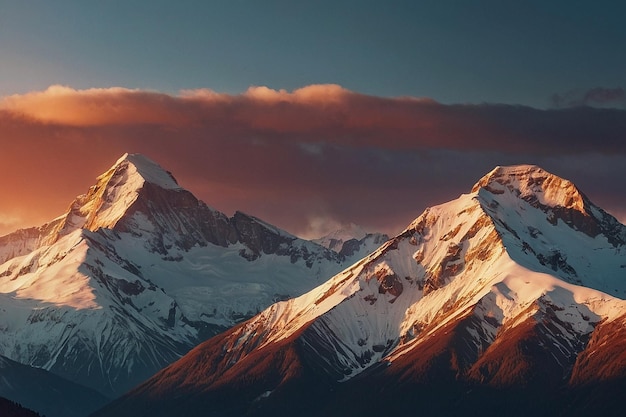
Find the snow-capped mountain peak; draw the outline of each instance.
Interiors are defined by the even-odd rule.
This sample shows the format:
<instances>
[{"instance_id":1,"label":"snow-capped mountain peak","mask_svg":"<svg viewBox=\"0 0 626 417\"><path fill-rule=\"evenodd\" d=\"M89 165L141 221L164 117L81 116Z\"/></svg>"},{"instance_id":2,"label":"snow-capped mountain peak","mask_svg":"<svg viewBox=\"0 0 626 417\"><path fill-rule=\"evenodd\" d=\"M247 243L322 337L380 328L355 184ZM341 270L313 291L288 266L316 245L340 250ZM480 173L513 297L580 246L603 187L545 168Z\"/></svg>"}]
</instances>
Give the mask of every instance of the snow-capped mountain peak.
<instances>
[{"instance_id":1,"label":"snow-capped mountain peak","mask_svg":"<svg viewBox=\"0 0 626 417\"><path fill-rule=\"evenodd\" d=\"M88 193L77 198L70 207L70 211L65 217L60 235L79 228L83 228L93 231L99 228L113 228L138 198L141 190L147 183L164 190L182 190L172 175L145 156L138 154L124 154L111 168L97 178L97 183L89 189Z\"/></svg>"},{"instance_id":2,"label":"snow-capped mountain peak","mask_svg":"<svg viewBox=\"0 0 626 417\"><path fill-rule=\"evenodd\" d=\"M147 157L139 154L124 154L114 165L96 179L96 183L85 193L76 197L64 214L41 226L20 230L0 238L0 264L11 258L26 254L44 246L51 245L78 230L95 231L102 229L112 229L118 232L131 232L137 236L144 236L154 250L164 253L166 245L174 244L179 247L187 249L197 244L204 245L208 242L223 246L234 243L237 237L230 229L228 217L198 200L188 191L180 187L172 175Z\"/></svg>"},{"instance_id":3,"label":"snow-capped mountain peak","mask_svg":"<svg viewBox=\"0 0 626 417\"><path fill-rule=\"evenodd\" d=\"M586 198L577 188L574 184L567 180L550 173L535 165L515 165L513 166L498 166L478 181L472 188L472 192L476 192L483 188L494 194L514 193L516 198L520 198L532 204L547 207L560 207L577 210L582 213L586 213Z\"/></svg>"},{"instance_id":4,"label":"snow-capped mountain peak","mask_svg":"<svg viewBox=\"0 0 626 417\"><path fill-rule=\"evenodd\" d=\"M230 217L208 206L179 185L169 173L144 155L126 154L98 178L94 186L74 200L65 214L42 226L17 231L0 239L0 353L12 359L47 369L109 394L120 393L182 355L199 342L262 310L274 302L303 294L362 257L357 253L352 257L334 252L315 243L298 238L255 217L239 212Z\"/></svg>"},{"instance_id":5,"label":"snow-capped mountain peak","mask_svg":"<svg viewBox=\"0 0 626 417\"><path fill-rule=\"evenodd\" d=\"M171 173L165 170L159 165L144 155L140 154L130 154L126 153L117 161L109 171L114 171L118 173L122 172L126 174L125 182L127 185L141 183L142 181L157 185L161 188L168 189L181 189L176 180ZM107 176L108 172L101 176Z\"/></svg>"}]
</instances>

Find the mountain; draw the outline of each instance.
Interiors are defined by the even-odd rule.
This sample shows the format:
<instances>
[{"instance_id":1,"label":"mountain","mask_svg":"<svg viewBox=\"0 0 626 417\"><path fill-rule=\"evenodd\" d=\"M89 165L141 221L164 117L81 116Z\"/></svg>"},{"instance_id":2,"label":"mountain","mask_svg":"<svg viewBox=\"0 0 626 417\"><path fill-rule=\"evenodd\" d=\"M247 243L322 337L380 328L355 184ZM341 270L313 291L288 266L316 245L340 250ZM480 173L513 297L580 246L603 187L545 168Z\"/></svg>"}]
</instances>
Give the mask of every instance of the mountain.
<instances>
[{"instance_id":1,"label":"mountain","mask_svg":"<svg viewBox=\"0 0 626 417\"><path fill-rule=\"evenodd\" d=\"M4 417L41 417L38 413L25 408L18 404L14 402L4 398L0 397L0 414Z\"/></svg>"},{"instance_id":2,"label":"mountain","mask_svg":"<svg viewBox=\"0 0 626 417\"><path fill-rule=\"evenodd\" d=\"M190 416L212 414L223 416L250 415L347 416L404 414L437 415L623 415L620 393L626 386L626 227L594 204L570 182L531 165L497 167L477 182L470 192L453 201L427 209L402 232L368 256L301 297L274 304L251 319L207 341L124 396L93 415L98 417L143 415L166 416L175 412Z\"/></svg>"},{"instance_id":3,"label":"mountain","mask_svg":"<svg viewBox=\"0 0 626 417\"><path fill-rule=\"evenodd\" d=\"M253 216L238 212L231 217L209 207L180 186L171 174L145 156L127 153L97 179L96 184L72 202L65 214L40 227L21 230L0 238L0 354L18 362L42 368L113 397L120 394L182 356L201 341L257 313L276 301L299 295L315 287L358 259L339 254L312 242L300 239Z\"/></svg>"},{"instance_id":4,"label":"mountain","mask_svg":"<svg viewBox=\"0 0 626 417\"><path fill-rule=\"evenodd\" d=\"M379 247L390 238L387 235L379 233L367 233L361 226L351 223L346 226L317 239L313 239L312 241L321 245L342 255L350 257L361 255L360 258L372 252Z\"/></svg>"},{"instance_id":5,"label":"mountain","mask_svg":"<svg viewBox=\"0 0 626 417\"><path fill-rule=\"evenodd\" d=\"M11 400L48 417L82 417L99 408L111 400L95 391L76 384L47 371L18 363L0 356L0 396ZM0 413L3 417L6 414Z\"/></svg>"}]
</instances>

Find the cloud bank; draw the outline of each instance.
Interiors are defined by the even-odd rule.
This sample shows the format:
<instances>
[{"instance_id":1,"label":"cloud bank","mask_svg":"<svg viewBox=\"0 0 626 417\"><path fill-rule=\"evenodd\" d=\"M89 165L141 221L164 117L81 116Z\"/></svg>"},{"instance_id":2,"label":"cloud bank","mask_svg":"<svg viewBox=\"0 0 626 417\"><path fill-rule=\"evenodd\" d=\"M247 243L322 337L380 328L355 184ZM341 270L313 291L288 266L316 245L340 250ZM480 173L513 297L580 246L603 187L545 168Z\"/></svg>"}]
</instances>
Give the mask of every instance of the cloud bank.
<instances>
[{"instance_id":1,"label":"cloud bank","mask_svg":"<svg viewBox=\"0 0 626 417\"><path fill-rule=\"evenodd\" d=\"M560 94L555 94L551 97L551 101L554 107L559 108L590 106L604 107L606 106L626 109L626 92L622 87L611 88L596 87L585 91L579 90L572 90L568 92Z\"/></svg>"},{"instance_id":2,"label":"cloud bank","mask_svg":"<svg viewBox=\"0 0 626 417\"><path fill-rule=\"evenodd\" d=\"M374 230L396 233L429 205L438 204L469 190L474 182L496 165L534 163L577 182L595 201L619 216L626 213L626 187L621 179L626 175L626 110L583 107L544 110L508 105L443 105L431 99L408 97L388 98L363 95L335 85L311 85L291 92L253 86L240 95L229 95L206 89L183 91L176 95L120 88L78 90L55 85L43 91L0 98L0 194L0 219L20 219L20 226L33 225L61 214L74 196L81 193L124 152L142 152L173 172L180 182L208 204L229 214L241 209L303 236L315 236L338 224L355 222ZM17 222L0 221L0 234L8 232Z\"/></svg>"}]
</instances>

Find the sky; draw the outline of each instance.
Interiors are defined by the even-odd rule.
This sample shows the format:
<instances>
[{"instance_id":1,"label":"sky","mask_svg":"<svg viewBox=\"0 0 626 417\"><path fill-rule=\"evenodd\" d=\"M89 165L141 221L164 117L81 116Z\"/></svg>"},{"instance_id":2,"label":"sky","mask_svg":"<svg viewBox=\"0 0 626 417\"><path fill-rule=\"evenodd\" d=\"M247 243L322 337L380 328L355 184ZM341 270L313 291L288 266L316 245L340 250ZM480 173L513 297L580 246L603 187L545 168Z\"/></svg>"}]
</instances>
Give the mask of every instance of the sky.
<instances>
[{"instance_id":1,"label":"sky","mask_svg":"<svg viewBox=\"0 0 626 417\"><path fill-rule=\"evenodd\" d=\"M626 35L621 2L609 1L332 1L68 1L0 1L0 236L21 227L36 226L63 213L75 196L81 194L125 152L142 152L173 173L181 185L211 206L231 215L236 209L247 212L304 237L314 237L353 221L373 231L397 233L427 207L456 198L496 165L533 163L575 182L595 202L624 222L626 218Z\"/></svg>"}]
</instances>

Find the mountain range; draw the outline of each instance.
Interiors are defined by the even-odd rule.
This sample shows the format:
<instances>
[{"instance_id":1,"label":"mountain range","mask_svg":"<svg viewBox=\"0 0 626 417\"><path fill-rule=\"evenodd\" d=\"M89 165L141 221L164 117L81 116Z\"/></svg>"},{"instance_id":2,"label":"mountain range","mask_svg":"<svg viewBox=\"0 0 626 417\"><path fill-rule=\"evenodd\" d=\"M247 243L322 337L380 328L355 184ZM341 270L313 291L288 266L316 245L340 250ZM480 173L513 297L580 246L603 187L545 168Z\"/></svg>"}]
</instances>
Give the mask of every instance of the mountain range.
<instances>
[{"instance_id":1,"label":"mountain range","mask_svg":"<svg viewBox=\"0 0 626 417\"><path fill-rule=\"evenodd\" d=\"M275 302L300 295L319 285L384 242L380 235L369 235L353 241L350 254L339 253L313 242L301 239L248 214L237 212L230 217L208 206L178 184L171 174L142 154L125 154L108 170L98 177L95 185L71 202L66 213L41 226L20 230L0 238L0 354L12 361L46 370L114 398L181 357L200 342L253 316Z\"/></svg>"},{"instance_id":2,"label":"mountain range","mask_svg":"<svg viewBox=\"0 0 626 417\"><path fill-rule=\"evenodd\" d=\"M364 416L404 414L434 415L624 415L621 394L626 386L626 227L589 200L573 183L530 164L496 168L479 180L469 192L450 202L428 209L399 234L368 255L302 295L274 303L255 316L206 341L94 415L99 417L195 415L248 416Z\"/></svg>"}]
</instances>

